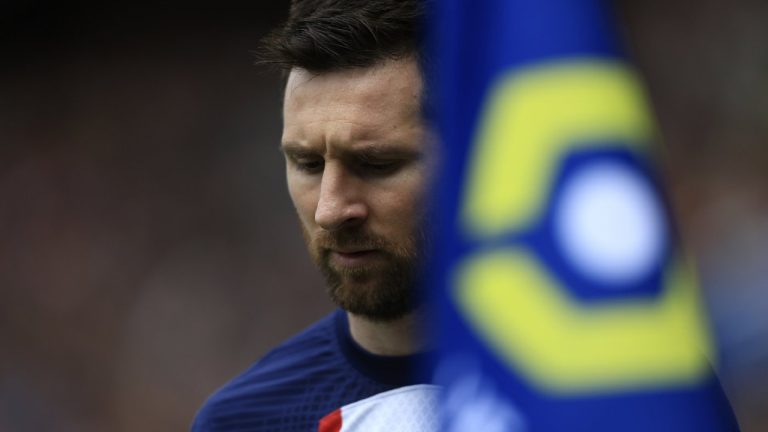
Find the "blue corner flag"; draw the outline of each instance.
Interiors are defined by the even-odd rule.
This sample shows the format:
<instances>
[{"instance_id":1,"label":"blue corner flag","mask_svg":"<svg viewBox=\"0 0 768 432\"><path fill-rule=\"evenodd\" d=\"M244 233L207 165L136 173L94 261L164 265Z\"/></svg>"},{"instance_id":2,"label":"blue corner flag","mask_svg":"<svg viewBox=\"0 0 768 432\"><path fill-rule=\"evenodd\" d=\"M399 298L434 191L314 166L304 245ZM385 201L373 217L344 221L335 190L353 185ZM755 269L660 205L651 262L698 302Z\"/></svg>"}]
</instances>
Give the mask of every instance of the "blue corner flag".
<instances>
[{"instance_id":1,"label":"blue corner flag","mask_svg":"<svg viewBox=\"0 0 768 432\"><path fill-rule=\"evenodd\" d=\"M698 294L697 283L674 241L675 235L649 153L658 138L641 83L622 52L608 4L598 0L436 0L429 25L435 64L431 93L437 107L436 119L443 146L443 170L436 190L437 246L431 276L438 306L440 350L434 381L444 386L442 431L733 431L739 428L710 365L715 351Z\"/></svg>"}]
</instances>

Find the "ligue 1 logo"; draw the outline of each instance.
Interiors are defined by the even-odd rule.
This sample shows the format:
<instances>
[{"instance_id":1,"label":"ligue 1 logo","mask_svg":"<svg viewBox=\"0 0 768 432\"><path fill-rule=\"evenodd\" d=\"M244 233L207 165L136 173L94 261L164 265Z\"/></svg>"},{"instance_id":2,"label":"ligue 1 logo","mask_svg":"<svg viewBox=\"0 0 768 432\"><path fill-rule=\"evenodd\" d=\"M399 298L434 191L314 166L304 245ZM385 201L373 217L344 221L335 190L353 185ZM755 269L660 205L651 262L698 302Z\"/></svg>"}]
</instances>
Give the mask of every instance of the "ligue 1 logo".
<instances>
[{"instance_id":1,"label":"ligue 1 logo","mask_svg":"<svg viewBox=\"0 0 768 432\"><path fill-rule=\"evenodd\" d=\"M674 386L701 381L709 373L705 355L712 348L697 298L696 282L673 246L664 203L648 165L648 144L656 138L638 80L620 61L581 59L512 71L500 77L488 95L466 172L465 189L460 215L467 252L454 263L452 298L461 317L499 361L541 392L561 395L616 391L629 388Z\"/></svg>"}]
</instances>

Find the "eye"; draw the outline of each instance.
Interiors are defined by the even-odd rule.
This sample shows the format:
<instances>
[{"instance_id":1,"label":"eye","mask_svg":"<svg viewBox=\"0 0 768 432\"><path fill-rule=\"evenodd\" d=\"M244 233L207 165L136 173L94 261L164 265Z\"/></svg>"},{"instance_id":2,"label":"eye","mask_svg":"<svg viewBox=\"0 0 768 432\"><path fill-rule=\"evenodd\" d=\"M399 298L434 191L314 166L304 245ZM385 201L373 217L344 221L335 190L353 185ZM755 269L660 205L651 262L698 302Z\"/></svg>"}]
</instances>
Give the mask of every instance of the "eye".
<instances>
[{"instance_id":1,"label":"eye","mask_svg":"<svg viewBox=\"0 0 768 432\"><path fill-rule=\"evenodd\" d=\"M374 175L385 175L393 173L402 165L399 161L368 161L366 162L362 162L360 166L362 172L367 174Z\"/></svg>"},{"instance_id":2,"label":"eye","mask_svg":"<svg viewBox=\"0 0 768 432\"><path fill-rule=\"evenodd\" d=\"M324 161L321 159L296 159L292 161L295 167L300 171L308 173L319 173L323 171L324 165Z\"/></svg>"},{"instance_id":3,"label":"eye","mask_svg":"<svg viewBox=\"0 0 768 432\"><path fill-rule=\"evenodd\" d=\"M364 163L363 166L367 169L375 171L385 171L394 167L395 163L393 162L367 162L369 163Z\"/></svg>"},{"instance_id":4,"label":"eye","mask_svg":"<svg viewBox=\"0 0 768 432\"><path fill-rule=\"evenodd\" d=\"M361 174L373 176L386 176L394 173L404 165L400 160L380 160L372 161L361 161L359 167Z\"/></svg>"}]
</instances>

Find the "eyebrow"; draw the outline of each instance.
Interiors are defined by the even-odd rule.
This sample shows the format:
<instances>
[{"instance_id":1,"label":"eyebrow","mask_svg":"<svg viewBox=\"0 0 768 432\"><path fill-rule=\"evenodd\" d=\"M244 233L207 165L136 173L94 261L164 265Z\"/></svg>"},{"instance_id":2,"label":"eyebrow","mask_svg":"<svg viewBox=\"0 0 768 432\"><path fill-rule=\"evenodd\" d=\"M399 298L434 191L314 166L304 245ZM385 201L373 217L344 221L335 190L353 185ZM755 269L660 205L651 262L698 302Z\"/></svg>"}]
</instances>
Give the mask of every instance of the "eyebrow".
<instances>
[{"instance_id":1,"label":"eyebrow","mask_svg":"<svg viewBox=\"0 0 768 432\"><path fill-rule=\"evenodd\" d=\"M309 147L304 146L300 144L292 142L287 143L283 143L279 146L279 150L284 154L291 157L296 158L314 156L318 155L316 151Z\"/></svg>"},{"instance_id":2,"label":"eyebrow","mask_svg":"<svg viewBox=\"0 0 768 432\"><path fill-rule=\"evenodd\" d=\"M411 149L401 144L393 143L379 143L377 144L369 144L358 146L353 148L340 150L340 158L345 159L371 160L392 159L412 159L417 160L422 158L423 154L420 150ZM281 143L280 149L284 154L293 158L312 157L317 156L318 152L310 147L305 146L294 142Z\"/></svg>"}]
</instances>

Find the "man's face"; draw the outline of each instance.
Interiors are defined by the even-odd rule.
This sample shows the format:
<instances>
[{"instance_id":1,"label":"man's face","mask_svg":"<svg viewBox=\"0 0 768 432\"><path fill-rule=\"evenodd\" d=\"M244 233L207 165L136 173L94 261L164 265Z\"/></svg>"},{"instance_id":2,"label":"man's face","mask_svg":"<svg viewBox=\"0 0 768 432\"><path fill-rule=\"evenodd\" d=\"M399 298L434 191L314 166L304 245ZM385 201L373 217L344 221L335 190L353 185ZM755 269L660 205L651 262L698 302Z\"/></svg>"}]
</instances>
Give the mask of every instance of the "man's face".
<instances>
[{"instance_id":1,"label":"man's face","mask_svg":"<svg viewBox=\"0 0 768 432\"><path fill-rule=\"evenodd\" d=\"M337 304L349 312L379 321L396 319L411 311L415 305L414 281L421 262L423 246L424 194L430 174L434 152L429 146L421 111L422 83L417 63L410 59L385 61L373 67L313 75L305 70L295 68L289 75L284 102L284 124L282 148L285 155L288 188L297 211L310 253L326 278L330 295Z\"/></svg>"}]
</instances>

